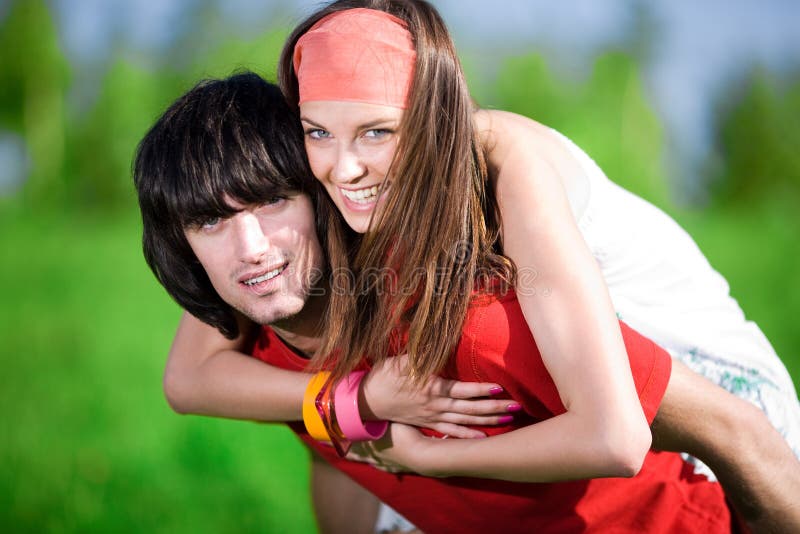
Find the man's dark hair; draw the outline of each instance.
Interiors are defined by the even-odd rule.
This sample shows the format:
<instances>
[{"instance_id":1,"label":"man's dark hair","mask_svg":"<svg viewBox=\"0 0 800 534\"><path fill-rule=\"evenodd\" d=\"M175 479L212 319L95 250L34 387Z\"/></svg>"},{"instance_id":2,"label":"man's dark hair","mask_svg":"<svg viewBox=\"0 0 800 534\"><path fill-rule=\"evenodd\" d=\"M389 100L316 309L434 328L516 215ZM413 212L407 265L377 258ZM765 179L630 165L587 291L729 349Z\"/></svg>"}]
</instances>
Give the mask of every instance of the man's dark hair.
<instances>
[{"instance_id":1,"label":"man's dark hair","mask_svg":"<svg viewBox=\"0 0 800 534\"><path fill-rule=\"evenodd\" d=\"M317 204L319 191L309 167L304 149L302 128L296 114L290 110L278 88L252 73L241 73L222 80L209 80L201 82L171 105L140 142L135 158L133 174L143 221L143 248L145 259L159 281L173 298L186 310L199 319L217 328L227 337L234 338L240 331L232 309L217 293L186 239L184 231L216 217L229 217L238 211L225 202L226 196L243 205L260 204L274 198L299 193L308 193Z\"/></svg>"}]
</instances>

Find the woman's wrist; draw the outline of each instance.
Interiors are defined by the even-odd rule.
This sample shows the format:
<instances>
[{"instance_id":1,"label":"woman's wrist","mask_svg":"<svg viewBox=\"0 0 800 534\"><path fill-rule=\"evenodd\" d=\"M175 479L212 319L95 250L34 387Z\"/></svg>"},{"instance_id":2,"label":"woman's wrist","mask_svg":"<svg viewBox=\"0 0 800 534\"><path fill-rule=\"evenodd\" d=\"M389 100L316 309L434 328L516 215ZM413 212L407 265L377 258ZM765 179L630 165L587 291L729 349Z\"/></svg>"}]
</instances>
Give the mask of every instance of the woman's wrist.
<instances>
[{"instance_id":1,"label":"woman's wrist","mask_svg":"<svg viewBox=\"0 0 800 534\"><path fill-rule=\"evenodd\" d=\"M367 419L361 408L361 400L363 388L363 379L366 373L362 371L355 371L342 379L335 387L334 400L336 417L339 427L346 438L351 441L361 441L378 439L383 436L388 427L388 422L384 420Z\"/></svg>"},{"instance_id":2,"label":"woman's wrist","mask_svg":"<svg viewBox=\"0 0 800 534\"><path fill-rule=\"evenodd\" d=\"M370 386L373 382L371 378L372 371L370 370L362 379L358 393L358 407L363 421L390 420L389 418L383 416L385 410L382 411L378 397Z\"/></svg>"}]
</instances>

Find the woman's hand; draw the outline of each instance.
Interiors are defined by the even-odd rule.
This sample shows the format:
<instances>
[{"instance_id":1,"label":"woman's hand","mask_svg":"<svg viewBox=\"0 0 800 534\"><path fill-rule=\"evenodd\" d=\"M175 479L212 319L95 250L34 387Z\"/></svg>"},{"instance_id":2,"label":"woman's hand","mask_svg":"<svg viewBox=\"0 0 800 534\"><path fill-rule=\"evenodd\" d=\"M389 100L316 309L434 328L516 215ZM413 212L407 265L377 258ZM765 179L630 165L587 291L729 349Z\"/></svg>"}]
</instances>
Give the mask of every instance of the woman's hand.
<instances>
[{"instance_id":1,"label":"woman's hand","mask_svg":"<svg viewBox=\"0 0 800 534\"><path fill-rule=\"evenodd\" d=\"M436 438L430 438L425 436L415 427L398 423L391 423L385 435L379 440L354 443L346 457L349 460L367 463L381 470L392 473L409 472L418 472L419 467L415 459L424 456L428 447L435 445Z\"/></svg>"},{"instance_id":2,"label":"woman's hand","mask_svg":"<svg viewBox=\"0 0 800 534\"><path fill-rule=\"evenodd\" d=\"M407 355L387 359L371 370L364 379L359 402L363 419L382 419L431 429L446 435L461 438L473 438L486 437L483 432L469 428L463 425L494 425L508 423L522 406L512 400L486 398L503 392L502 387L494 383L483 383L461 382L435 376L416 386L407 377Z\"/></svg>"}]
</instances>

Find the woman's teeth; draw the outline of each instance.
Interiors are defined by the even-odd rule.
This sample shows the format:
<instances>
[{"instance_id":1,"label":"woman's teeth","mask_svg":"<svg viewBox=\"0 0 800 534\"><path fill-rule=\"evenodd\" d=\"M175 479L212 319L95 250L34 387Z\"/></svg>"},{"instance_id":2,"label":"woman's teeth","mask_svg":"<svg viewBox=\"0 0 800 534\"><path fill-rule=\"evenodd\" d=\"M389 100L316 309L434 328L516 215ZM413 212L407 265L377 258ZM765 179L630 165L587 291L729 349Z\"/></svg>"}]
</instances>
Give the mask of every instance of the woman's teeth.
<instances>
[{"instance_id":1,"label":"woman's teeth","mask_svg":"<svg viewBox=\"0 0 800 534\"><path fill-rule=\"evenodd\" d=\"M357 190L351 190L341 189L344 196L350 200L360 204L366 204L374 202L377 200L379 190L379 186L374 186Z\"/></svg>"},{"instance_id":2,"label":"woman's teeth","mask_svg":"<svg viewBox=\"0 0 800 534\"><path fill-rule=\"evenodd\" d=\"M274 270L266 273L263 275L244 281L244 284L250 286L269 280L275 277L282 272L284 267L279 268Z\"/></svg>"}]
</instances>

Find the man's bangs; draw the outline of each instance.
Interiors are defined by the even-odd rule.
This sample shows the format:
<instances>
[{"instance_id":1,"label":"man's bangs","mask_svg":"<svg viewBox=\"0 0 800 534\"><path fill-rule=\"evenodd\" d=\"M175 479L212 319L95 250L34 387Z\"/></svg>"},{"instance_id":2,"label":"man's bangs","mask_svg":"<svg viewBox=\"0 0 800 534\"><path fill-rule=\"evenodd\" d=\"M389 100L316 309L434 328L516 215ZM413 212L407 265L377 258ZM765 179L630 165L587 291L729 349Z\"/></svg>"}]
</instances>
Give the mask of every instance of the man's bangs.
<instances>
[{"instance_id":1,"label":"man's bangs","mask_svg":"<svg viewBox=\"0 0 800 534\"><path fill-rule=\"evenodd\" d=\"M261 132L245 132L240 133L247 140L247 133L253 138L246 143L231 146L222 159L225 163L224 169L220 169L221 180L216 184L216 190L243 204L259 204L276 197L284 197L291 193L303 190L304 185L296 174L290 174L293 169L280 164L285 151L284 147L276 144L270 145L269 140L265 135L256 135Z\"/></svg>"},{"instance_id":2,"label":"man's bangs","mask_svg":"<svg viewBox=\"0 0 800 534\"><path fill-rule=\"evenodd\" d=\"M180 224L184 227L199 226L209 219L231 217L241 210L230 205L230 201L247 206L263 204L276 198L283 198L297 193L300 188L295 181L279 175L266 176L242 169L235 165L225 170L228 172L223 176L221 172L215 172L208 175L206 181L193 180L188 184L183 194L176 195L177 204L171 212L181 214Z\"/></svg>"},{"instance_id":3,"label":"man's bangs","mask_svg":"<svg viewBox=\"0 0 800 534\"><path fill-rule=\"evenodd\" d=\"M238 210L229 205L226 199L245 205L255 205L262 204L272 199L305 190L306 183L302 180L302 164L295 164L299 158L302 163L302 144L287 146L285 140L276 136L274 131L277 121L267 121L267 110L257 109L258 98L244 101L236 101L238 105L228 109L223 119L216 122L210 120L205 124L213 124L202 132L186 152L188 156L180 168L184 178L192 183L187 184L186 204L178 207L177 213L185 214L188 220L195 223L215 217L229 217ZM291 148L295 148L298 153L292 153Z\"/></svg>"}]
</instances>

